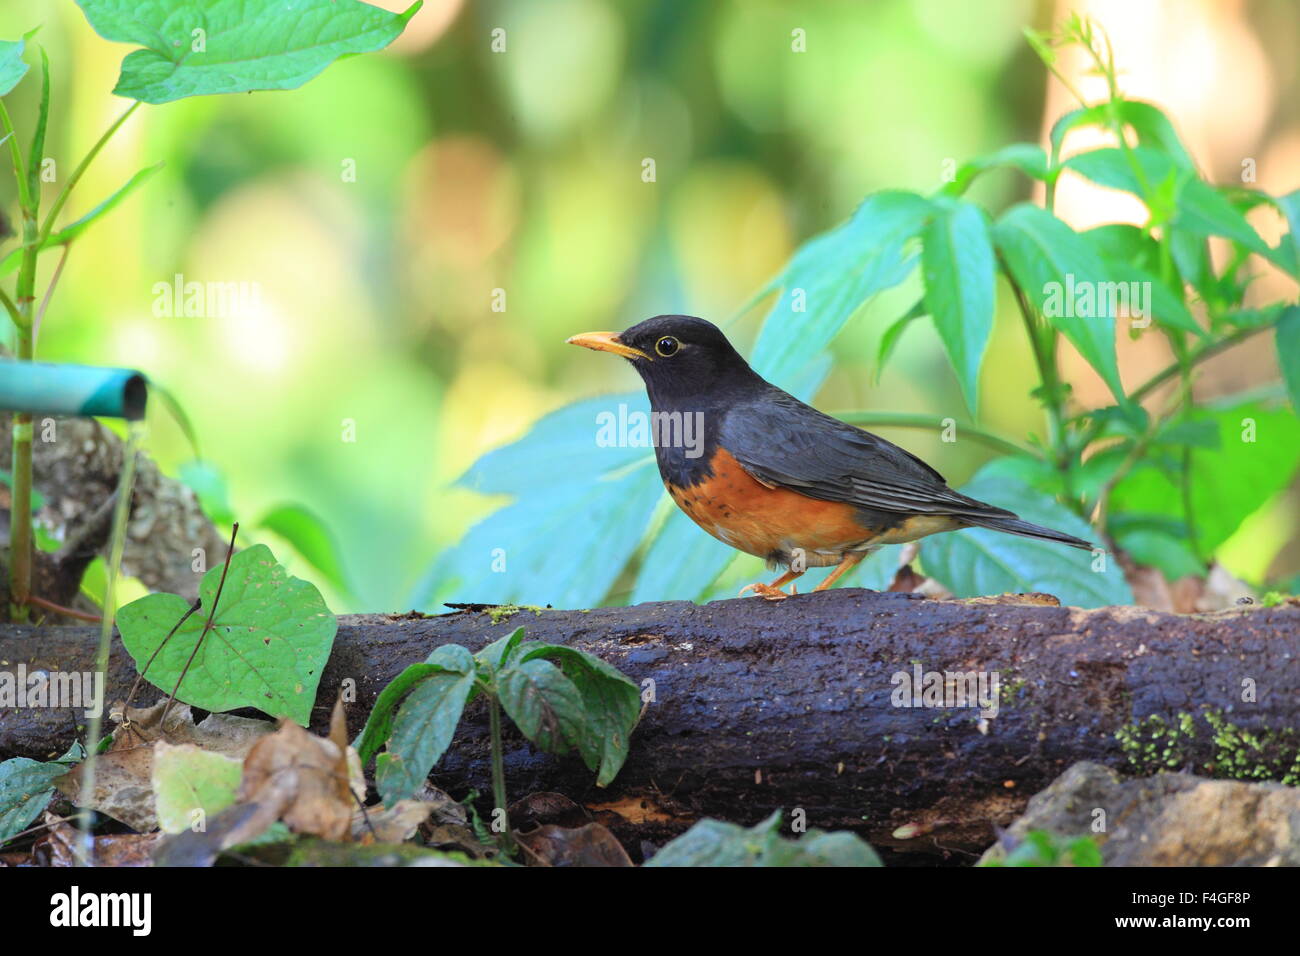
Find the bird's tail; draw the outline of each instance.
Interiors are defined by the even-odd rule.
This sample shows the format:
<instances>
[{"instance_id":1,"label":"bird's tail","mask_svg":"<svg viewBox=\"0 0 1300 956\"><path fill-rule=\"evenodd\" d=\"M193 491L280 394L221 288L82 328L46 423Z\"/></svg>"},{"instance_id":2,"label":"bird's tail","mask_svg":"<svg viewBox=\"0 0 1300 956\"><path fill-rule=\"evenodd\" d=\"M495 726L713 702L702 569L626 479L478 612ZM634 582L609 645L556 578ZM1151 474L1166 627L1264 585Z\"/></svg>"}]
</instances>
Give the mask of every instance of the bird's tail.
<instances>
[{"instance_id":1,"label":"bird's tail","mask_svg":"<svg viewBox=\"0 0 1300 956\"><path fill-rule=\"evenodd\" d=\"M973 526L982 527L1017 535L1056 542L1085 550L1094 550L1095 546L1090 542L1071 535L1028 522L1009 513L1005 515L976 515L962 514L962 520Z\"/></svg>"}]
</instances>

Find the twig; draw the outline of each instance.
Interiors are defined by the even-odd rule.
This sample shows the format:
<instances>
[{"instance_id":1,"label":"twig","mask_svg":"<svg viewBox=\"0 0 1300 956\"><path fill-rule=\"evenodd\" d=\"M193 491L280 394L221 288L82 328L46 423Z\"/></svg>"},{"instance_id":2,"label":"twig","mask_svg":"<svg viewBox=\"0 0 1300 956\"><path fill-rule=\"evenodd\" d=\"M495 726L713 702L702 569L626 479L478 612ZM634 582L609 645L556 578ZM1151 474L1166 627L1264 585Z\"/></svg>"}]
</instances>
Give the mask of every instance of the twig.
<instances>
[{"instance_id":1,"label":"twig","mask_svg":"<svg viewBox=\"0 0 1300 956\"><path fill-rule=\"evenodd\" d=\"M190 607L177 622L150 656L133 683L123 706L123 713L124 717L135 695L149 668L157 656L188 618L202 606L201 597L195 599Z\"/></svg>"},{"instance_id":2,"label":"twig","mask_svg":"<svg viewBox=\"0 0 1300 956\"><path fill-rule=\"evenodd\" d=\"M187 673L203 642L211 628L228 572L233 552L234 544L239 525L237 521L233 526L227 553L220 580L204 626L186 663L163 709L159 722L160 729L165 726L165 719L174 701L180 685Z\"/></svg>"},{"instance_id":3,"label":"twig","mask_svg":"<svg viewBox=\"0 0 1300 956\"><path fill-rule=\"evenodd\" d=\"M33 340L38 339L42 320L50 301L55 288L60 278L70 250L70 244L65 244L62 248L61 253L33 322Z\"/></svg>"},{"instance_id":4,"label":"twig","mask_svg":"<svg viewBox=\"0 0 1300 956\"><path fill-rule=\"evenodd\" d=\"M39 607L51 612L64 616L92 623L98 623L102 620L101 616L75 610L37 596L33 594L28 594L25 600L26 604Z\"/></svg>"}]
</instances>

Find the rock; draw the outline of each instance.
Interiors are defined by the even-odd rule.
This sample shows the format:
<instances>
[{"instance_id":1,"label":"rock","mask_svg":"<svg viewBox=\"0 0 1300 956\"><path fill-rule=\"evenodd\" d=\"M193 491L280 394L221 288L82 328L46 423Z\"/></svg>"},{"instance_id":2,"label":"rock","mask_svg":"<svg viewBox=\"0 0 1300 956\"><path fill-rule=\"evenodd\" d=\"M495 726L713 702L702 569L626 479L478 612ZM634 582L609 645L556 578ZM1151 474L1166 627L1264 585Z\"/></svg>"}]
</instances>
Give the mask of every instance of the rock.
<instances>
[{"instance_id":1,"label":"rock","mask_svg":"<svg viewBox=\"0 0 1300 956\"><path fill-rule=\"evenodd\" d=\"M1032 830L1043 830L1064 839L1089 834L1099 845L1106 866L1300 866L1300 789L1280 784L1215 780L1179 773L1162 773L1151 777L1123 779L1116 771L1095 762L1078 762L1030 800L1024 814L1008 829L999 843L986 852L981 862L1001 859Z\"/></svg>"}]
</instances>

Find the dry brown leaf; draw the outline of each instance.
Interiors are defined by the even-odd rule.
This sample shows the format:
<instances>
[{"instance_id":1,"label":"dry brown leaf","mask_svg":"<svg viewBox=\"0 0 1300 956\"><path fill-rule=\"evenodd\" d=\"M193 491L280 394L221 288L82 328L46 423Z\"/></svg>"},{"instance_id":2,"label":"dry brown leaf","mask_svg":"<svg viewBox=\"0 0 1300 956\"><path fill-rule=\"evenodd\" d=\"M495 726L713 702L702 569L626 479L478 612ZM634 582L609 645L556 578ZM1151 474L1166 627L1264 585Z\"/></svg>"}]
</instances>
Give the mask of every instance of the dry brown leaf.
<instances>
[{"instance_id":1,"label":"dry brown leaf","mask_svg":"<svg viewBox=\"0 0 1300 956\"><path fill-rule=\"evenodd\" d=\"M628 867L633 865L625 850L609 830L601 823L590 823L578 828L565 828L548 824L528 832L514 832L515 839L523 849L529 865L541 866Z\"/></svg>"},{"instance_id":2,"label":"dry brown leaf","mask_svg":"<svg viewBox=\"0 0 1300 956\"><path fill-rule=\"evenodd\" d=\"M45 834L34 843L32 850L32 861L35 865L50 867L70 867L77 864L82 855L82 835L69 819L57 817L47 812L45 818L48 828ZM152 853L162 834L117 834L93 837L93 865L107 867L143 867L152 865Z\"/></svg>"},{"instance_id":3,"label":"dry brown leaf","mask_svg":"<svg viewBox=\"0 0 1300 956\"><path fill-rule=\"evenodd\" d=\"M353 839L363 843L402 843L414 836L425 822L437 808L437 804L411 799L399 800L392 808L380 806L358 810L353 816L351 830Z\"/></svg>"},{"instance_id":4,"label":"dry brown leaf","mask_svg":"<svg viewBox=\"0 0 1300 956\"><path fill-rule=\"evenodd\" d=\"M78 806L88 806L143 833L157 828L152 782L154 743L161 740L174 745L189 744L242 760L256 741L275 729L271 722L212 713L196 726L189 705L175 705L168 714L165 729L160 726L165 700L149 707L123 709L116 705L110 713L117 722L108 751L99 755L96 763L95 792L88 801L83 801L80 790L84 764L77 765L55 781L56 788Z\"/></svg>"},{"instance_id":5,"label":"dry brown leaf","mask_svg":"<svg viewBox=\"0 0 1300 956\"><path fill-rule=\"evenodd\" d=\"M349 838L353 813L365 798L365 784L358 755L347 744L341 699L336 704L329 738L316 737L291 721L283 721L276 732L257 741L245 759L239 801L259 804L258 819L281 819L295 832L315 834L330 840L343 840Z\"/></svg>"}]
</instances>

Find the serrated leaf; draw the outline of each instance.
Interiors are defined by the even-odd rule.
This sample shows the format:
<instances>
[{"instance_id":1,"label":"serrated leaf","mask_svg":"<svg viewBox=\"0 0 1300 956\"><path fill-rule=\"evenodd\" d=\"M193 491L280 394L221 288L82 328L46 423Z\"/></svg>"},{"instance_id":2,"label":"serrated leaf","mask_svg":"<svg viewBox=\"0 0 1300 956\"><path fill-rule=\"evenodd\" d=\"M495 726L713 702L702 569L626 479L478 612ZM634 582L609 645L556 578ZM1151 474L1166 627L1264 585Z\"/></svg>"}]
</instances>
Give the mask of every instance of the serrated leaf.
<instances>
[{"instance_id":1,"label":"serrated leaf","mask_svg":"<svg viewBox=\"0 0 1300 956\"><path fill-rule=\"evenodd\" d=\"M636 724L640 710L640 695L638 687L614 667L588 653L559 645L541 645L530 649L520 657L520 663L540 658L558 662L567 678L576 686L582 698L584 714L580 737L574 742L589 769L597 772L597 785L603 787L613 780L626 759L631 733Z\"/></svg>"},{"instance_id":2,"label":"serrated leaf","mask_svg":"<svg viewBox=\"0 0 1300 956\"><path fill-rule=\"evenodd\" d=\"M917 194L889 190L869 196L846 223L801 245L776 283L782 293L766 318L754 348L751 366L769 380L782 381L824 350L854 313L874 294L900 284L914 268L914 258L906 252L907 243L920 234L931 212L931 203Z\"/></svg>"},{"instance_id":3,"label":"serrated leaf","mask_svg":"<svg viewBox=\"0 0 1300 956\"><path fill-rule=\"evenodd\" d=\"M975 414L978 409L979 371L992 329L994 316L996 263L986 220L980 208L968 203L953 200L935 204L935 214L923 233L922 266L926 289L925 302L957 376L968 408Z\"/></svg>"},{"instance_id":4,"label":"serrated leaf","mask_svg":"<svg viewBox=\"0 0 1300 956\"><path fill-rule=\"evenodd\" d=\"M235 802L242 775L243 761L190 744L171 745L159 740L154 746L152 785L159 828L164 832L173 834L191 831L196 820L196 811L201 812L203 820L210 818Z\"/></svg>"},{"instance_id":5,"label":"serrated leaf","mask_svg":"<svg viewBox=\"0 0 1300 956\"><path fill-rule=\"evenodd\" d=\"M377 758L376 784L385 805L390 806L414 793L449 746L475 681L476 669L472 654L457 645L445 645L438 671L427 675L410 691L394 719L386 751Z\"/></svg>"},{"instance_id":6,"label":"serrated leaf","mask_svg":"<svg viewBox=\"0 0 1300 956\"><path fill-rule=\"evenodd\" d=\"M585 733L585 718L583 698L577 687L561 670L548 660L533 657L507 669L497 677L498 696L502 707L526 737L541 749L549 753L560 754L579 744Z\"/></svg>"},{"instance_id":7,"label":"serrated leaf","mask_svg":"<svg viewBox=\"0 0 1300 956\"><path fill-rule=\"evenodd\" d=\"M288 575L265 545L255 545L234 555L212 626L180 686L176 697L184 702L216 712L252 706L274 717L286 717L307 726L318 685L338 624L313 584ZM117 622L126 648L141 669L190 605L176 594L151 594L120 609ZM189 617L149 666L146 680L168 693L185 669L214 601L222 570L220 565L210 568L199 585L203 608Z\"/></svg>"},{"instance_id":8,"label":"serrated leaf","mask_svg":"<svg viewBox=\"0 0 1300 956\"><path fill-rule=\"evenodd\" d=\"M1058 329L1065 335L1103 379L1120 403L1127 401L1117 367L1113 314L1085 317L1072 314L1073 308L1053 307L1051 292L1062 298L1083 283L1091 283L1094 289L1115 280L1107 271L1105 264L1082 238L1063 222L1041 208L1028 204L1020 204L1009 209L993 227L994 239L1012 274L1030 302Z\"/></svg>"},{"instance_id":9,"label":"serrated leaf","mask_svg":"<svg viewBox=\"0 0 1300 956\"><path fill-rule=\"evenodd\" d=\"M1119 148L1099 149L1076 155L1063 164L1103 186L1127 191L1147 200L1154 198L1147 193L1163 183L1173 181L1173 196L1176 209L1175 225L1197 236L1218 236L1230 239L1261 255L1268 256L1271 250L1241 213L1224 194L1197 177L1193 170L1177 165L1168 155L1146 147L1138 147L1129 151L1142 171L1145 182L1139 180L1127 153Z\"/></svg>"},{"instance_id":10,"label":"serrated leaf","mask_svg":"<svg viewBox=\"0 0 1300 956\"><path fill-rule=\"evenodd\" d=\"M1114 104L1120 119L1136 132L1140 145L1162 151L1179 167L1194 171L1195 164L1167 117L1157 106L1141 101L1123 100ZM1109 103L1095 106L1079 108L1064 115L1054 124L1049 136L1058 153L1065 136L1070 130L1087 125L1107 126Z\"/></svg>"},{"instance_id":11,"label":"serrated leaf","mask_svg":"<svg viewBox=\"0 0 1300 956\"><path fill-rule=\"evenodd\" d=\"M1016 168L1033 179L1044 180L1048 177L1047 157L1042 147L1036 144L1024 143L1014 143L962 164L956 172L951 182L945 184L941 191L946 195L961 196L977 176L984 172L998 168Z\"/></svg>"},{"instance_id":12,"label":"serrated leaf","mask_svg":"<svg viewBox=\"0 0 1300 956\"><path fill-rule=\"evenodd\" d=\"M297 88L318 74L341 56L380 50L396 39L422 3L418 0L400 15L354 0L197 0L184 4L147 0L77 0L91 26L103 39L142 46L125 57L114 94L150 103L164 103L188 96Z\"/></svg>"},{"instance_id":13,"label":"serrated leaf","mask_svg":"<svg viewBox=\"0 0 1300 956\"><path fill-rule=\"evenodd\" d=\"M1094 554L1054 542L1012 535L990 529L972 528L925 538L920 548L924 570L960 598L1006 593L1038 591L1053 594L1064 604L1086 607L1132 603L1133 597L1117 561L1106 557L1102 571L1094 571ZM1096 534L1086 522L1058 502L995 471L982 470L960 491L964 494L1014 511L1024 520L1088 540Z\"/></svg>"}]
</instances>

